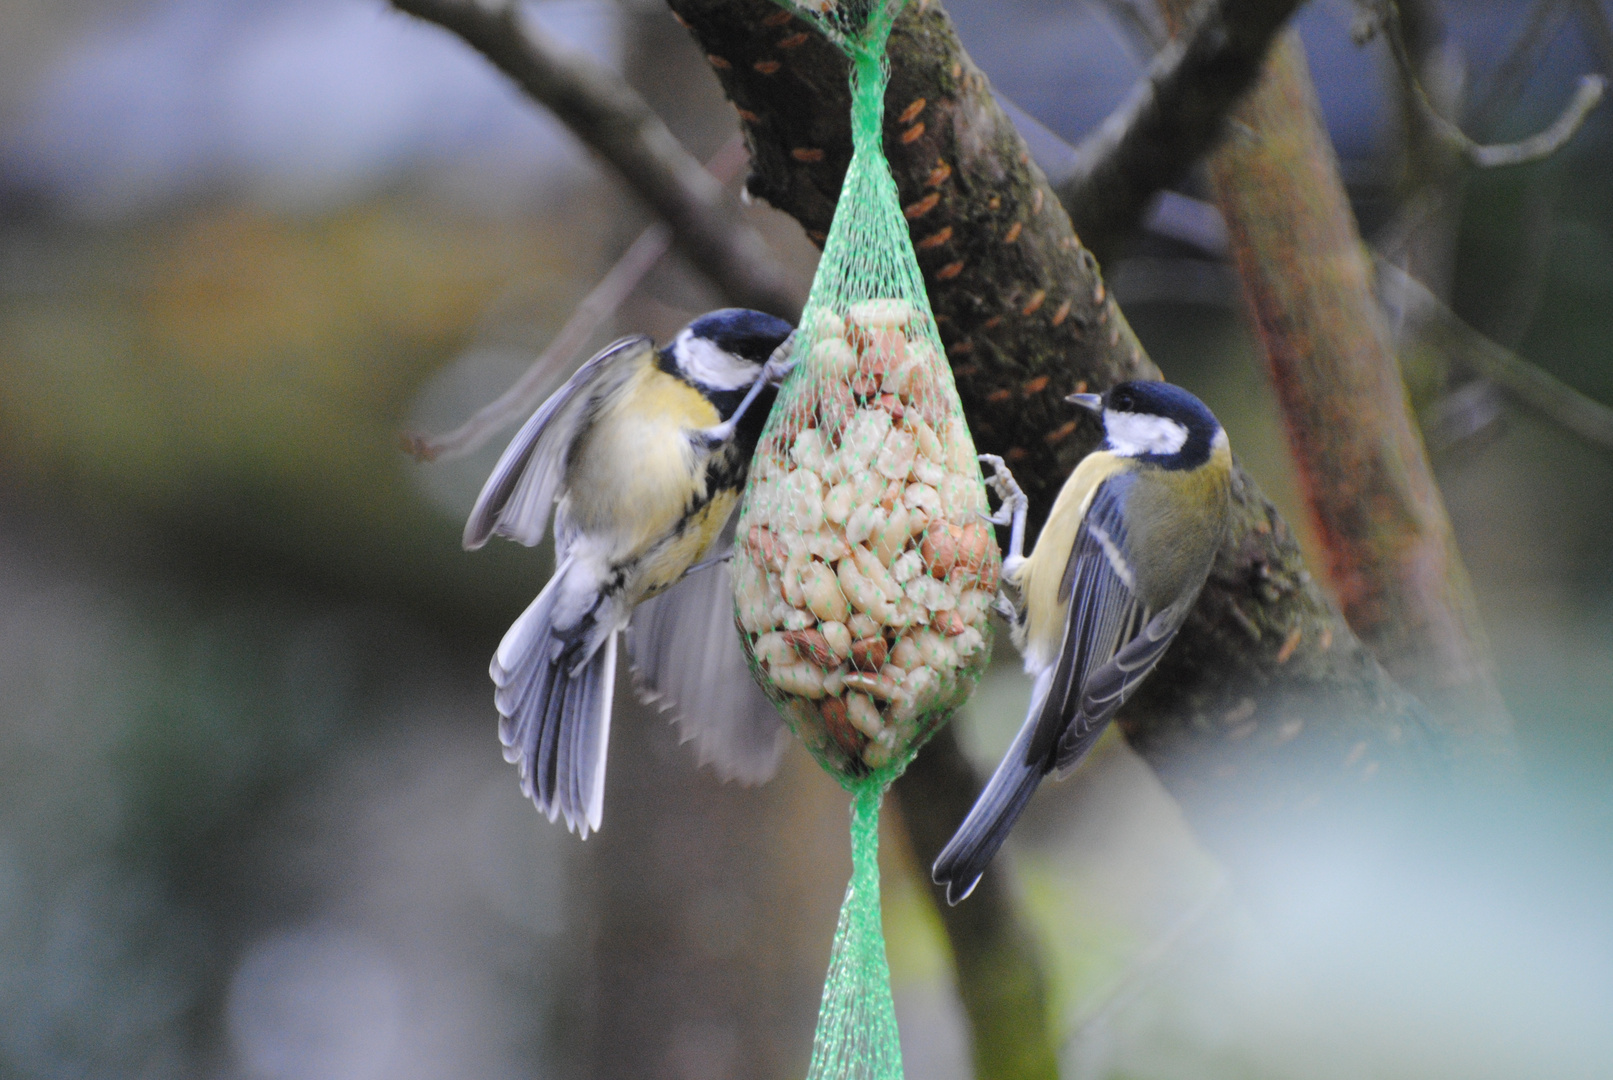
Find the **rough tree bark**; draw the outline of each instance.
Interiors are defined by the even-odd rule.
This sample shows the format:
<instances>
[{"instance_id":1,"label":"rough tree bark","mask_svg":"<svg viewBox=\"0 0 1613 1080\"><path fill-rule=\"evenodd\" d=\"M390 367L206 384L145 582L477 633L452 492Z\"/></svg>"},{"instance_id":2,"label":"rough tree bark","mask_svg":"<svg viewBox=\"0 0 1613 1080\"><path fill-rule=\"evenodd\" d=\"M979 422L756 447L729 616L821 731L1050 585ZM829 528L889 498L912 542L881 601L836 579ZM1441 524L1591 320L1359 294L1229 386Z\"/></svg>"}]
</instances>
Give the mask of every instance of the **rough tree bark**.
<instances>
[{"instance_id":1,"label":"rough tree bark","mask_svg":"<svg viewBox=\"0 0 1613 1080\"><path fill-rule=\"evenodd\" d=\"M1370 257L1356 229L1296 31L1280 37L1257 87L1234 111L1233 133L1208 159L1210 180L1231 238L1233 256L1283 409L1286 429L1314 522L1328 553L1331 579L1351 625L1395 678L1463 738L1462 746L1497 747L1510 727L1493 676L1487 640L1432 470L1410 410L1390 335L1374 295Z\"/></svg>"}]
</instances>

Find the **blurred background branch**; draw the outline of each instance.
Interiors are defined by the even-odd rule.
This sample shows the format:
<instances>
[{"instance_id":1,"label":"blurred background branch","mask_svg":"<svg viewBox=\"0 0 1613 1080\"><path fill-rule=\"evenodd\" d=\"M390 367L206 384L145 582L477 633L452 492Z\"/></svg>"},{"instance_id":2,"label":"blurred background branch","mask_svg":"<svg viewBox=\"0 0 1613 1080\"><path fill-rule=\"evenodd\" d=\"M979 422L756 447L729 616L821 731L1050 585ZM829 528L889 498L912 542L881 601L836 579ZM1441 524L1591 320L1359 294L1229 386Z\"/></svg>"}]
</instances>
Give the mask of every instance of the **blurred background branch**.
<instances>
[{"instance_id":1,"label":"blurred background branch","mask_svg":"<svg viewBox=\"0 0 1613 1080\"><path fill-rule=\"evenodd\" d=\"M509 389L450 432L435 436L410 431L403 436L404 449L419 461L451 460L474 452L494 437L530 415L558 385L561 378L577 365L582 348L618 310L629 295L670 248L673 237L670 227L659 221L645 228L605 275L579 303L560 330L516 382ZM736 135L705 167L721 185L730 182L745 163L744 144Z\"/></svg>"},{"instance_id":2,"label":"blurred background branch","mask_svg":"<svg viewBox=\"0 0 1613 1080\"><path fill-rule=\"evenodd\" d=\"M794 318L801 300L759 234L735 214L722 195L721 186L675 139L652 109L627 83L581 54L566 52L545 36L513 2L490 7L468 0L392 0L400 11L437 23L462 38L555 115L616 170L635 192L671 227L677 247L736 304Z\"/></svg>"},{"instance_id":3,"label":"blurred background branch","mask_svg":"<svg viewBox=\"0 0 1613 1080\"><path fill-rule=\"evenodd\" d=\"M1212 187L1232 239L1232 251L1283 409L1291 447L1317 529L1328 551L1330 576L1350 624L1387 668L1452 730L1501 746L1509 726L1493 680L1488 643L1433 475L1411 415L1390 339L1372 292L1370 268L1324 131L1298 39L1289 34L1272 55L1262 84L1235 112L1234 132L1209 158Z\"/></svg>"},{"instance_id":4,"label":"blurred background branch","mask_svg":"<svg viewBox=\"0 0 1613 1080\"><path fill-rule=\"evenodd\" d=\"M1538 161L1555 153L1580 129L1589 113L1602 99L1607 82L1599 75L1582 76L1571 100L1547 128L1528 138L1504 144L1481 145L1465 134L1458 125L1445 118L1429 98L1406 42L1400 6L1395 0L1366 0L1366 4L1388 40L1391 55L1422 120L1453 150L1476 168L1491 168L1520 165Z\"/></svg>"},{"instance_id":5,"label":"blurred background branch","mask_svg":"<svg viewBox=\"0 0 1613 1080\"><path fill-rule=\"evenodd\" d=\"M1045 944L1031 926L1023 896L1016 894L1010 876L1001 872L983 877L968 902L953 907L941 902L936 905L945 929L956 973L958 991L969 1020L974 1076L980 1080L1058 1080L1059 1032ZM910 839L918 871L928 885L929 868L981 791L982 781L962 752L954 726L938 732L894 787L901 822Z\"/></svg>"},{"instance_id":6,"label":"blurred background branch","mask_svg":"<svg viewBox=\"0 0 1613 1080\"><path fill-rule=\"evenodd\" d=\"M1523 404L1588 441L1604 447L1613 447L1613 409L1583 394L1467 325L1435 297L1423 284L1390 263L1380 259L1375 261L1378 297L1390 321L1398 349L1431 349L1452 361L1470 366L1477 374L1499 386Z\"/></svg>"}]
</instances>

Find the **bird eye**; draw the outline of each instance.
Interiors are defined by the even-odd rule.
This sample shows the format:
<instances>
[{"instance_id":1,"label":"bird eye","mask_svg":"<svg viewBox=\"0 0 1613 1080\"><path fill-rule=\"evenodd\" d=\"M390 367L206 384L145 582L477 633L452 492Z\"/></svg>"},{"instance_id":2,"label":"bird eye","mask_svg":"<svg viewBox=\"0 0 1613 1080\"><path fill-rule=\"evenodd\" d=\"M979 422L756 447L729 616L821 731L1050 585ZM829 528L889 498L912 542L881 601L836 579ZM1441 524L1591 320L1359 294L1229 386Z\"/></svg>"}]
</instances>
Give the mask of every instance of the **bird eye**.
<instances>
[{"instance_id":1,"label":"bird eye","mask_svg":"<svg viewBox=\"0 0 1613 1080\"><path fill-rule=\"evenodd\" d=\"M1113 397L1113 406L1119 411L1131 411L1133 407L1133 401L1132 396L1129 391L1122 391Z\"/></svg>"}]
</instances>

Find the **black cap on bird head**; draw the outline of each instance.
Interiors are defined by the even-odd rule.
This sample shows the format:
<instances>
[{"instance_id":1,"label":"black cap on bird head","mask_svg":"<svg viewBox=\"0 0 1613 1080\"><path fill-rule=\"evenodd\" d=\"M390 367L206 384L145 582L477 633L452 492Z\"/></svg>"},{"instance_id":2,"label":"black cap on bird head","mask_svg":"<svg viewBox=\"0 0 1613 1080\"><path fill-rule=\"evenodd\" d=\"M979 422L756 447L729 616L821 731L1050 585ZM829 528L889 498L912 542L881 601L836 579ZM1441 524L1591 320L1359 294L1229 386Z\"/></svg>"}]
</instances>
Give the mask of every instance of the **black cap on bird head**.
<instances>
[{"instance_id":1,"label":"black cap on bird head","mask_svg":"<svg viewBox=\"0 0 1613 1080\"><path fill-rule=\"evenodd\" d=\"M705 339L727 352L759 364L764 363L794 329L786 320L758 311L739 308L726 308L710 312L692 321L687 328L691 336Z\"/></svg>"},{"instance_id":2,"label":"black cap on bird head","mask_svg":"<svg viewBox=\"0 0 1613 1080\"><path fill-rule=\"evenodd\" d=\"M708 391L722 392L748 388L756 377L757 371L794 330L788 322L762 312L737 307L712 311L692 321L662 351L665 369Z\"/></svg>"},{"instance_id":3,"label":"black cap on bird head","mask_svg":"<svg viewBox=\"0 0 1613 1080\"><path fill-rule=\"evenodd\" d=\"M1105 449L1124 457L1132 457L1167 468L1193 468L1206 461L1221 427L1211 411L1198 398L1182 388L1166 382L1137 380L1118 384L1104 394L1071 394L1066 400L1100 414L1105 428Z\"/></svg>"}]
</instances>

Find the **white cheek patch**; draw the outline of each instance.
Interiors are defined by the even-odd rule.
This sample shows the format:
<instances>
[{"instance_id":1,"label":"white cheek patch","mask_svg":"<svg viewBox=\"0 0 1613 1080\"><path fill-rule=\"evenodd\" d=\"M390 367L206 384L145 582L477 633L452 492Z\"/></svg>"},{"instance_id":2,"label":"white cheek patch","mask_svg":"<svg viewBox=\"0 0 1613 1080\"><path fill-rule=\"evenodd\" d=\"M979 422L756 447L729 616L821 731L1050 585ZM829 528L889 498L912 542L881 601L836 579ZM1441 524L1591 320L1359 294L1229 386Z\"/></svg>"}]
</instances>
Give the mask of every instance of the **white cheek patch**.
<instances>
[{"instance_id":1,"label":"white cheek patch","mask_svg":"<svg viewBox=\"0 0 1613 1080\"><path fill-rule=\"evenodd\" d=\"M1104 418L1106 436L1110 448L1117 456L1130 457L1145 455L1171 456L1181 450L1188 438L1188 430L1183 424L1160 416L1125 412L1106 411Z\"/></svg>"},{"instance_id":2,"label":"white cheek patch","mask_svg":"<svg viewBox=\"0 0 1613 1080\"><path fill-rule=\"evenodd\" d=\"M672 351L679 370L691 381L713 390L723 391L747 389L754 383L759 373L760 366L728 353L707 339L696 337L686 328L674 340Z\"/></svg>"}]
</instances>

